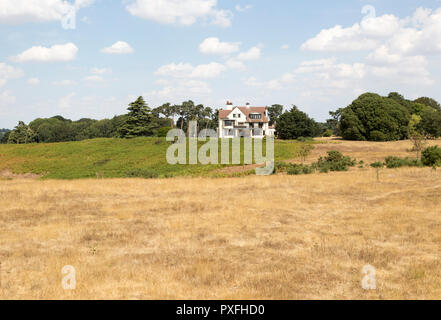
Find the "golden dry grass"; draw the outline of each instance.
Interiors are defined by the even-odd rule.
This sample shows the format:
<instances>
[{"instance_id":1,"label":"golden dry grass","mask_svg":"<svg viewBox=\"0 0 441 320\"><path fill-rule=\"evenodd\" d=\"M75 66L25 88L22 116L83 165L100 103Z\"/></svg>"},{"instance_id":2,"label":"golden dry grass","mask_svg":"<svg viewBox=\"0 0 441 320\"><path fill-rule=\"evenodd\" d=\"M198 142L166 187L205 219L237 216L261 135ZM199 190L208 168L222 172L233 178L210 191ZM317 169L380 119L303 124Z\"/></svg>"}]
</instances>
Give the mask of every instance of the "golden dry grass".
<instances>
[{"instance_id":1,"label":"golden dry grass","mask_svg":"<svg viewBox=\"0 0 441 320\"><path fill-rule=\"evenodd\" d=\"M124 179L106 180L47 181L25 180L0 181L0 298L5 299L311 299L441 299L441 170L433 171L427 167L395 170L382 170L380 183L376 181L375 169L364 169L341 173L319 174L304 176L284 176L230 178L226 179L190 178L159 180ZM75 266L77 273L77 288L73 291L64 291L61 286L61 268L66 265ZM362 268L369 263L377 269L377 290L366 291L361 288Z\"/></svg>"}]
</instances>

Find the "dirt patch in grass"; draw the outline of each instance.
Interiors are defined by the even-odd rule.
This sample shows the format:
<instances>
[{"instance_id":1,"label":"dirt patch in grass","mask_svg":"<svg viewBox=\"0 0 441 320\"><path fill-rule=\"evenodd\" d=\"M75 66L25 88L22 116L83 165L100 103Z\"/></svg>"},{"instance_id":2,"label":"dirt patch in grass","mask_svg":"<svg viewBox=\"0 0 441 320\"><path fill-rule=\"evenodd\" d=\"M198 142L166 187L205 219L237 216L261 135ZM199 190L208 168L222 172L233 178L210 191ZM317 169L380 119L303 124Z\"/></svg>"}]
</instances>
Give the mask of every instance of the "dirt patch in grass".
<instances>
[{"instance_id":1,"label":"dirt patch in grass","mask_svg":"<svg viewBox=\"0 0 441 320\"><path fill-rule=\"evenodd\" d=\"M42 177L44 175L40 175L31 173L17 174L19 173L13 173L12 170L8 169L3 169L5 170L0 171L0 180L6 180L25 179L30 179L32 180L37 179Z\"/></svg>"}]
</instances>

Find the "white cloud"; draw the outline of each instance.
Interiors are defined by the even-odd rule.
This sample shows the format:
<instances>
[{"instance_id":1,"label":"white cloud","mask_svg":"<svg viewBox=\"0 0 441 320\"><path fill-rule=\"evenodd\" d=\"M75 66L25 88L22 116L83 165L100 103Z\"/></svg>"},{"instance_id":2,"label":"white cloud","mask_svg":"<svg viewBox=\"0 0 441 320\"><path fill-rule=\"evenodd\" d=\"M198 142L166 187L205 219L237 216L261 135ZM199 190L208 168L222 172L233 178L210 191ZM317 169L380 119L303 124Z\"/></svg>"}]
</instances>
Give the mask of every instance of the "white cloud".
<instances>
[{"instance_id":1,"label":"white cloud","mask_svg":"<svg viewBox=\"0 0 441 320\"><path fill-rule=\"evenodd\" d=\"M291 47L287 44L285 44L281 46L282 47L280 48L285 50L290 48Z\"/></svg>"},{"instance_id":2,"label":"white cloud","mask_svg":"<svg viewBox=\"0 0 441 320\"><path fill-rule=\"evenodd\" d=\"M39 78L29 78L27 82L28 82L28 84L35 86L39 84L40 82Z\"/></svg>"},{"instance_id":3,"label":"white cloud","mask_svg":"<svg viewBox=\"0 0 441 320\"><path fill-rule=\"evenodd\" d=\"M226 67L219 63L213 62L208 64L202 64L194 67L194 66L188 63L182 63L176 64L174 63L162 66L155 73L156 75L169 77L180 78L197 78L202 79L215 78L225 71Z\"/></svg>"},{"instance_id":4,"label":"white cloud","mask_svg":"<svg viewBox=\"0 0 441 320\"><path fill-rule=\"evenodd\" d=\"M16 103L16 97L12 95L10 91L4 91L0 93L0 105L2 108L6 108L10 106L11 105Z\"/></svg>"},{"instance_id":5,"label":"white cloud","mask_svg":"<svg viewBox=\"0 0 441 320\"><path fill-rule=\"evenodd\" d=\"M100 76L96 75L89 75L91 76L87 76L82 80L89 82L103 82L104 80L104 78Z\"/></svg>"},{"instance_id":6,"label":"white cloud","mask_svg":"<svg viewBox=\"0 0 441 320\"><path fill-rule=\"evenodd\" d=\"M66 110L72 109L73 107L72 101L73 99L76 95L76 93L71 93L59 99L58 104L59 108Z\"/></svg>"},{"instance_id":7,"label":"white cloud","mask_svg":"<svg viewBox=\"0 0 441 320\"><path fill-rule=\"evenodd\" d=\"M108 74L112 72L112 70L108 68L95 68L97 67L93 68L90 71L91 74L99 75Z\"/></svg>"},{"instance_id":8,"label":"white cloud","mask_svg":"<svg viewBox=\"0 0 441 320\"><path fill-rule=\"evenodd\" d=\"M255 78L256 77L251 77L244 80L244 84L248 86L257 87L270 91L279 90L285 89L286 84L291 84L295 82L296 82L296 75L293 73L286 73L281 76L281 77L267 81L260 81Z\"/></svg>"},{"instance_id":9,"label":"white cloud","mask_svg":"<svg viewBox=\"0 0 441 320\"><path fill-rule=\"evenodd\" d=\"M245 70L246 69L245 64L241 61L240 61L235 58L230 58L232 59L228 59L226 63L227 67L231 68L232 69L241 70Z\"/></svg>"},{"instance_id":10,"label":"white cloud","mask_svg":"<svg viewBox=\"0 0 441 320\"><path fill-rule=\"evenodd\" d=\"M225 42L221 42L218 38L212 37L208 38L207 38L200 44L199 48L201 53L207 54L220 55L225 55L233 53L238 51L240 43L237 42L233 43Z\"/></svg>"},{"instance_id":11,"label":"white cloud","mask_svg":"<svg viewBox=\"0 0 441 320\"><path fill-rule=\"evenodd\" d=\"M61 0L1 0L0 5L0 23L7 24L13 24L31 22L41 22L60 21L67 13L73 9L76 10L92 5L94 1L92 0L76 0L74 4Z\"/></svg>"},{"instance_id":12,"label":"white cloud","mask_svg":"<svg viewBox=\"0 0 441 320\"><path fill-rule=\"evenodd\" d=\"M108 54L130 54L134 52L134 50L127 42L121 41L115 42L112 46L108 47L102 49L101 52Z\"/></svg>"},{"instance_id":13,"label":"white cloud","mask_svg":"<svg viewBox=\"0 0 441 320\"><path fill-rule=\"evenodd\" d=\"M18 62L57 62L70 61L75 59L78 49L76 45L72 43L68 43L63 45L55 45L49 48L40 46L36 46L29 49L25 51L12 59L15 61Z\"/></svg>"},{"instance_id":14,"label":"white cloud","mask_svg":"<svg viewBox=\"0 0 441 320\"><path fill-rule=\"evenodd\" d=\"M60 81L56 81L52 82L53 85L58 86L72 86L78 84L75 81L71 80L62 80Z\"/></svg>"},{"instance_id":15,"label":"white cloud","mask_svg":"<svg viewBox=\"0 0 441 320\"><path fill-rule=\"evenodd\" d=\"M221 10L217 8L217 0L138 0L126 6L126 8L130 14L142 18L147 19L166 24L174 24L191 25L195 23L198 19L209 20L214 24L220 25L225 27L230 26L233 14L229 11L225 10Z\"/></svg>"},{"instance_id":16,"label":"white cloud","mask_svg":"<svg viewBox=\"0 0 441 320\"><path fill-rule=\"evenodd\" d=\"M4 63L0 63L0 87L1 87L10 79L16 79L24 76L24 74L23 70L14 67L6 64Z\"/></svg>"},{"instance_id":17,"label":"white cloud","mask_svg":"<svg viewBox=\"0 0 441 320\"><path fill-rule=\"evenodd\" d=\"M260 59L261 55L261 50L260 48L256 46L257 47L252 47L251 49L246 52L240 53L237 57L238 60L246 61L251 60L256 60Z\"/></svg>"},{"instance_id":18,"label":"white cloud","mask_svg":"<svg viewBox=\"0 0 441 320\"><path fill-rule=\"evenodd\" d=\"M235 6L236 11L241 12L243 12L252 8L254 7L251 5L246 5L242 7L242 6L238 4L238 5Z\"/></svg>"}]
</instances>

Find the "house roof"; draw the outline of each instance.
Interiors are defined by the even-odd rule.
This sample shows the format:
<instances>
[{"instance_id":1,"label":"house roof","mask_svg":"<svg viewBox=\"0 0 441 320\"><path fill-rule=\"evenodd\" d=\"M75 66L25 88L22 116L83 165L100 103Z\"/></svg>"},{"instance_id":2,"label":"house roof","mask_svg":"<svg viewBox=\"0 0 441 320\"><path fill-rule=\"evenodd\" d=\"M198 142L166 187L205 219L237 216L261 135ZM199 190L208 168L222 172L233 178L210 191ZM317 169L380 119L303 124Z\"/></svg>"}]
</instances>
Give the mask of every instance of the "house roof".
<instances>
[{"instance_id":1,"label":"house roof","mask_svg":"<svg viewBox=\"0 0 441 320\"><path fill-rule=\"evenodd\" d=\"M231 110L219 110L219 118L222 119L227 119L231 112L236 108L238 108L246 117L246 122L267 122L269 121L267 116L265 116L265 112L267 108L268 107L250 107L252 106L247 107L237 106L239 107L235 107ZM262 119L250 119L249 116L251 114L256 114L254 113L258 113L262 115Z\"/></svg>"}]
</instances>

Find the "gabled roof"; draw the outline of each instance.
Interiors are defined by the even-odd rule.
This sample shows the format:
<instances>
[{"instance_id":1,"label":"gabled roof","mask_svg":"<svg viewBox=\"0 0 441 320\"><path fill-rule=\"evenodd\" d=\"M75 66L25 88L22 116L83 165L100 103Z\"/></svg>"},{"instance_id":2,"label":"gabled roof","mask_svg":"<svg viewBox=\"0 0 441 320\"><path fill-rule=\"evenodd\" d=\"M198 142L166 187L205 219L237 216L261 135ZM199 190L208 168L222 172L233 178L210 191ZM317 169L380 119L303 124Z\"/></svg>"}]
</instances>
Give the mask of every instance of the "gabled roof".
<instances>
[{"instance_id":1,"label":"gabled roof","mask_svg":"<svg viewBox=\"0 0 441 320\"><path fill-rule=\"evenodd\" d=\"M246 117L246 122L269 122L268 117L265 116L265 112L267 108L268 107L254 107L248 106L250 107L242 106L237 106L239 107L235 107L231 110L219 110L219 119L227 119L231 112L236 108L238 108ZM262 119L250 119L249 116L251 114L256 114L254 113L258 113L262 115Z\"/></svg>"}]
</instances>

